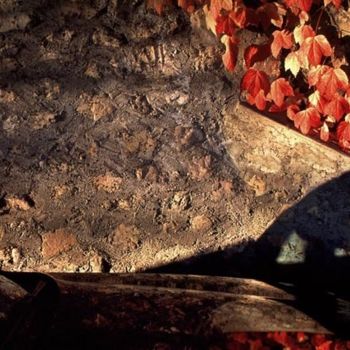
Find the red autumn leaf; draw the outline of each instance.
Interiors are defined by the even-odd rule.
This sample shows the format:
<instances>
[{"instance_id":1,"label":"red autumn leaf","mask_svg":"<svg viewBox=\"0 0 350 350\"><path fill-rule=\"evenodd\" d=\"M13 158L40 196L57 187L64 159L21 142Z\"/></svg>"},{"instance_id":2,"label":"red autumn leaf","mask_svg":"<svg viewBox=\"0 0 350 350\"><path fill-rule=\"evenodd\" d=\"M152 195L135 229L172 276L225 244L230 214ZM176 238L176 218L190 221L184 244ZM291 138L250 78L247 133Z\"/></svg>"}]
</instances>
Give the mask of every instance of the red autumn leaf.
<instances>
[{"instance_id":1,"label":"red autumn leaf","mask_svg":"<svg viewBox=\"0 0 350 350\"><path fill-rule=\"evenodd\" d=\"M288 54L285 59L284 66L286 71L290 70L295 77L296 77L299 71L302 66L301 59L300 61L300 56L298 51L293 51Z\"/></svg>"},{"instance_id":2,"label":"red autumn leaf","mask_svg":"<svg viewBox=\"0 0 350 350\"><path fill-rule=\"evenodd\" d=\"M263 61L271 55L271 53L270 44L264 44L262 45L251 45L246 48L244 54L244 58L246 67L249 68L255 63L258 62Z\"/></svg>"},{"instance_id":3,"label":"red autumn leaf","mask_svg":"<svg viewBox=\"0 0 350 350\"><path fill-rule=\"evenodd\" d=\"M248 333L244 332L235 332L230 335L230 340L233 340L241 344L246 344L244 343L248 342Z\"/></svg>"},{"instance_id":4,"label":"red autumn leaf","mask_svg":"<svg viewBox=\"0 0 350 350\"><path fill-rule=\"evenodd\" d=\"M342 96L337 93L333 96L333 97L331 101L327 103L324 109L324 113L327 115L334 117L338 122L342 119L343 116L349 112L349 105L346 99Z\"/></svg>"},{"instance_id":5,"label":"red autumn leaf","mask_svg":"<svg viewBox=\"0 0 350 350\"><path fill-rule=\"evenodd\" d=\"M218 3L221 4L222 9L227 10L227 11L231 10L233 5L233 1L231 0L217 0ZM212 0L213 3L214 0Z\"/></svg>"},{"instance_id":6,"label":"red autumn leaf","mask_svg":"<svg viewBox=\"0 0 350 350\"><path fill-rule=\"evenodd\" d=\"M307 337L304 332L297 332L297 341L300 343L305 341L306 339L307 341Z\"/></svg>"},{"instance_id":7,"label":"red autumn leaf","mask_svg":"<svg viewBox=\"0 0 350 350\"><path fill-rule=\"evenodd\" d=\"M316 108L312 107L310 107L305 110L299 112L295 114L294 119L294 124L296 128L300 129L303 134L308 134L310 131L310 129L319 127L321 123L320 119L320 115Z\"/></svg>"},{"instance_id":8,"label":"red autumn leaf","mask_svg":"<svg viewBox=\"0 0 350 350\"><path fill-rule=\"evenodd\" d=\"M242 28L246 27L249 21L249 10L244 4L240 5L239 6L236 2L234 8L231 12L230 10L229 16L234 23L240 28Z\"/></svg>"},{"instance_id":9,"label":"red autumn leaf","mask_svg":"<svg viewBox=\"0 0 350 350\"><path fill-rule=\"evenodd\" d=\"M263 90L261 89L255 98L255 103L256 107L260 110L265 110L266 106L266 98Z\"/></svg>"},{"instance_id":10,"label":"red autumn leaf","mask_svg":"<svg viewBox=\"0 0 350 350\"><path fill-rule=\"evenodd\" d=\"M283 78L280 78L272 82L270 94L273 101L279 108L283 105L284 99L287 96L293 96L294 94L293 88L291 86L287 80Z\"/></svg>"},{"instance_id":11,"label":"red autumn leaf","mask_svg":"<svg viewBox=\"0 0 350 350\"><path fill-rule=\"evenodd\" d=\"M346 92L344 96L348 102L350 106L350 88L349 86L346 90Z\"/></svg>"},{"instance_id":12,"label":"red autumn leaf","mask_svg":"<svg viewBox=\"0 0 350 350\"><path fill-rule=\"evenodd\" d=\"M314 37L316 35L313 29L310 25L300 25L295 28L293 32L295 42L299 44L300 44L306 39L310 37Z\"/></svg>"},{"instance_id":13,"label":"red autumn leaf","mask_svg":"<svg viewBox=\"0 0 350 350\"><path fill-rule=\"evenodd\" d=\"M188 13L193 13L195 9L195 4L193 0L178 0L178 6L182 8L182 9Z\"/></svg>"},{"instance_id":14,"label":"red autumn leaf","mask_svg":"<svg viewBox=\"0 0 350 350\"><path fill-rule=\"evenodd\" d=\"M276 2L271 2L263 4L256 9L256 14L264 30L267 30L270 26L272 24L277 27L281 28L283 24L283 19L287 12L285 8L280 4Z\"/></svg>"},{"instance_id":15,"label":"red autumn leaf","mask_svg":"<svg viewBox=\"0 0 350 350\"><path fill-rule=\"evenodd\" d=\"M232 0L211 0L210 5L210 11L215 20L221 15L221 11L224 10L228 11L232 10L233 4L232 5Z\"/></svg>"},{"instance_id":16,"label":"red autumn leaf","mask_svg":"<svg viewBox=\"0 0 350 350\"><path fill-rule=\"evenodd\" d=\"M312 343L315 347L316 350L330 350L333 342L330 340L326 339L326 336L322 334L314 334L312 338Z\"/></svg>"},{"instance_id":17,"label":"red autumn leaf","mask_svg":"<svg viewBox=\"0 0 350 350\"><path fill-rule=\"evenodd\" d=\"M333 3L333 5L337 8L335 9L339 9L342 3L342 0L324 0L324 6L326 6L331 3Z\"/></svg>"},{"instance_id":18,"label":"red autumn leaf","mask_svg":"<svg viewBox=\"0 0 350 350\"><path fill-rule=\"evenodd\" d=\"M332 55L333 51L328 41L324 35L316 35L318 36L310 37L306 38L302 43L300 49L301 53L306 56L308 61L310 65L316 66L321 63L324 56L327 57Z\"/></svg>"},{"instance_id":19,"label":"red autumn leaf","mask_svg":"<svg viewBox=\"0 0 350 350\"><path fill-rule=\"evenodd\" d=\"M221 40L224 44L226 48L226 50L223 56L222 57L225 68L230 72L233 72L235 68L237 62L238 48L238 43L239 41L235 37L224 35Z\"/></svg>"},{"instance_id":20,"label":"red autumn leaf","mask_svg":"<svg viewBox=\"0 0 350 350\"><path fill-rule=\"evenodd\" d=\"M302 11L309 12L311 8L312 4L312 0L285 0L284 2L293 12L293 9L297 9Z\"/></svg>"},{"instance_id":21,"label":"red autumn leaf","mask_svg":"<svg viewBox=\"0 0 350 350\"><path fill-rule=\"evenodd\" d=\"M298 14L299 19L301 24L304 24L310 20L310 16L309 16L308 12L301 10Z\"/></svg>"},{"instance_id":22,"label":"red autumn leaf","mask_svg":"<svg viewBox=\"0 0 350 350\"><path fill-rule=\"evenodd\" d=\"M307 13L310 11L312 4L312 0L297 0L298 7L303 11Z\"/></svg>"},{"instance_id":23,"label":"red autumn leaf","mask_svg":"<svg viewBox=\"0 0 350 350\"><path fill-rule=\"evenodd\" d=\"M147 0L147 7L150 8L154 9L160 16L164 10L164 9L166 6L171 4L173 2L170 0Z\"/></svg>"},{"instance_id":24,"label":"red autumn leaf","mask_svg":"<svg viewBox=\"0 0 350 350\"><path fill-rule=\"evenodd\" d=\"M316 350L329 350L333 349L332 344L334 343L330 340L328 340L326 341L320 345L316 347Z\"/></svg>"},{"instance_id":25,"label":"red autumn leaf","mask_svg":"<svg viewBox=\"0 0 350 350\"><path fill-rule=\"evenodd\" d=\"M203 6L203 10L206 24L207 29L213 32L213 34L217 35L216 30L216 21L213 16L208 7L208 5L204 5L206 6Z\"/></svg>"},{"instance_id":26,"label":"red autumn leaf","mask_svg":"<svg viewBox=\"0 0 350 350\"><path fill-rule=\"evenodd\" d=\"M262 339L256 339L252 340L249 340L249 350L260 350L264 348L263 344L261 340Z\"/></svg>"},{"instance_id":27,"label":"red autumn leaf","mask_svg":"<svg viewBox=\"0 0 350 350\"><path fill-rule=\"evenodd\" d=\"M234 22L229 16L225 15L226 16L219 16L216 21L216 33L219 34L227 34L228 36L232 36L234 33L236 28L237 28Z\"/></svg>"},{"instance_id":28,"label":"red autumn leaf","mask_svg":"<svg viewBox=\"0 0 350 350\"><path fill-rule=\"evenodd\" d=\"M348 114L345 118L345 120L339 123L336 132L337 138L340 146L345 149L349 150L350 148L350 114Z\"/></svg>"},{"instance_id":29,"label":"red autumn leaf","mask_svg":"<svg viewBox=\"0 0 350 350\"><path fill-rule=\"evenodd\" d=\"M288 333L283 331L281 332L274 332L270 334L269 333L269 338L274 340L276 342L284 347L290 348L293 347L294 343L292 339L288 334Z\"/></svg>"},{"instance_id":30,"label":"red autumn leaf","mask_svg":"<svg viewBox=\"0 0 350 350\"><path fill-rule=\"evenodd\" d=\"M298 105L294 104L293 104L287 107L287 116L290 120L294 120L295 115L300 111L300 109Z\"/></svg>"},{"instance_id":31,"label":"red autumn leaf","mask_svg":"<svg viewBox=\"0 0 350 350\"><path fill-rule=\"evenodd\" d=\"M316 86L320 80L320 79L330 68L329 66L323 65L319 65L315 67L312 67L308 73L307 79L308 77L308 82L309 86Z\"/></svg>"},{"instance_id":32,"label":"red autumn leaf","mask_svg":"<svg viewBox=\"0 0 350 350\"><path fill-rule=\"evenodd\" d=\"M329 139L329 128L326 122L324 122L320 130L320 139L325 142L327 142Z\"/></svg>"},{"instance_id":33,"label":"red autumn leaf","mask_svg":"<svg viewBox=\"0 0 350 350\"><path fill-rule=\"evenodd\" d=\"M311 342L312 340L312 345L317 346L321 345L321 344L327 340L325 335L323 334L314 334L312 337Z\"/></svg>"},{"instance_id":34,"label":"red autumn leaf","mask_svg":"<svg viewBox=\"0 0 350 350\"><path fill-rule=\"evenodd\" d=\"M242 91L246 91L251 95L254 97L261 91L259 90L263 90L266 95L268 93L270 89L270 85L268 77L264 72L256 70L257 69L250 68L244 75L241 82L241 89Z\"/></svg>"},{"instance_id":35,"label":"red autumn leaf","mask_svg":"<svg viewBox=\"0 0 350 350\"><path fill-rule=\"evenodd\" d=\"M322 96L318 90L317 90L309 96L308 99L311 105L317 109L321 114L322 114L326 113L324 111L326 105L328 101Z\"/></svg>"},{"instance_id":36,"label":"red autumn leaf","mask_svg":"<svg viewBox=\"0 0 350 350\"><path fill-rule=\"evenodd\" d=\"M258 94L254 97L252 95L248 94L247 95L247 102L252 105L255 105L258 109L262 111L265 110L266 106L266 99L265 94L263 89L261 89Z\"/></svg>"},{"instance_id":37,"label":"red autumn leaf","mask_svg":"<svg viewBox=\"0 0 350 350\"><path fill-rule=\"evenodd\" d=\"M319 78L316 84L316 88L319 90L320 94L327 98L331 99L338 90L346 90L349 84L347 75L342 69L329 67L324 73L319 75Z\"/></svg>"},{"instance_id":38,"label":"red autumn leaf","mask_svg":"<svg viewBox=\"0 0 350 350\"><path fill-rule=\"evenodd\" d=\"M299 105L304 99L304 95L299 93L300 92L296 91L293 96L287 96L284 100L283 104L280 106L275 105L277 104L272 104L270 108L269 107L269 112L273 112L274 113L278 112L278 113L282 112L287 111L287 115L289 106L297 105L298 109L297 111L295 107L296 112L300 111L299 110ZM271 94L270 94L268 96L271 100Z\"/></svg>"},{"instance_id":39,"label":"red autumn leaf","mask_svg":"<svg viewBox=\"0 0 350 350\"><path fill-rule=\"evenodd\" d=\"M292 36L292 34L286 30L282 30L282 31L277 30L272 33L272 34L274 38L272 43L271 45L271 49L272 55L276 58L277 58L282 48L286 49L290 49L293 45Z\"/></svg>"}]
</instances>

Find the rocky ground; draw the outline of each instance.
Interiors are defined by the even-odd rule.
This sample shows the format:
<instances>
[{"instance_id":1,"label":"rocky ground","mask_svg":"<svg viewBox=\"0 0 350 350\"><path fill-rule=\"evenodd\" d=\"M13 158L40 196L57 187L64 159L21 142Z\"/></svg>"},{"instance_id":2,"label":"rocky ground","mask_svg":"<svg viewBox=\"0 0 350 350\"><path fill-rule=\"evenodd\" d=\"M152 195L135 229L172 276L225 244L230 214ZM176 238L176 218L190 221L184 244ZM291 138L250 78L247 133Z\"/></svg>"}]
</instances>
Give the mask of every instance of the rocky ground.
<instances>
[{"instance_id":1,"label":"rocky ground","mask_svg":"<svg viewBox=\"0 0 350 350\"><path fill-rule=\"evenodd\" d=\"M161 17L145 9L143 1L92 0L88 1L27 1L1 0L0 43L0 231L1 241L0 260L2 269L27 271L128 272L145 270L201 254L234 247L241 252L247 243L257 240L275 219L317 186L339 175L350 168L348 158L309 141L281 126L272 123L239 105L239 72L233 77L226 74L220 61L223 48L209 32L200 28L201 16L197 15L190 19L179 10L170 11ZM324 212L334 209L323 206L324 198L322 193L309 213L321 220L322 227L334 227L337 218L323 216ZM335 246L347 253L350 246L345 235L347 224L343 221ZM250 42L253 37L244 37L242 41Z\"/></svg>"}]
</instances>

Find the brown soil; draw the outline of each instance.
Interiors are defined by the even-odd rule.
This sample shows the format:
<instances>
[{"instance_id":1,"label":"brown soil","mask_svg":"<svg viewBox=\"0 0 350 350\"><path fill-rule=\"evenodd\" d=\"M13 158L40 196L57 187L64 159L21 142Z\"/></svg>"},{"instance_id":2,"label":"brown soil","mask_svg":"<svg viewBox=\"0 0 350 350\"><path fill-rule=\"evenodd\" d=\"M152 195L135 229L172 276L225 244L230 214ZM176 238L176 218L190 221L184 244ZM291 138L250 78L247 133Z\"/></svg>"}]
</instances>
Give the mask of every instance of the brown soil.
<instances>
[{"instance_id":1,"label":"brown soil","mask_svg":"<svg viewBox=\"0 0 350 350\"><path fill-rule=\"evenodd\" d=\"M92 0L88 1L27 1L22 5L9 0L1 2L2 18L0 42L0 156L1 160L0 205L1 266L7 270L123 272L140 271L207 252L215 251L257 239L283 210L292 205L313 187L335 176L348 167L340 156L333 161L339 165L325 164L317 155L309 157L300 145L299 153L289 154L290 142L280 132L269 134L275 145L269 148L268 129L249 122L249 115L241 116L233 108L238 98L239 74L232 78L225 73L221 61L222 47L210 33L198 27L201 17L197 15L190 19L177 9L160 17L145 9L143 1ZM249 123L241 129L242 117ZM250 42L251 37L241 39Z\"/></svg>"}]
</instances>

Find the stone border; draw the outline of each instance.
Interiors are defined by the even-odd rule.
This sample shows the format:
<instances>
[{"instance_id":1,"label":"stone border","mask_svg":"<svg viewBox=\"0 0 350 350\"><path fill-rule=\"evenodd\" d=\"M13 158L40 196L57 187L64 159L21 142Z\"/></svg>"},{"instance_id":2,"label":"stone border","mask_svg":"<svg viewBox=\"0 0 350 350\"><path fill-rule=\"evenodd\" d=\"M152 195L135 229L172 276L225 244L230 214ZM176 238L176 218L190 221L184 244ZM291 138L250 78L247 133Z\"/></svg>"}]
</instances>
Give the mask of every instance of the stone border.
<instances>
[{"instance_id":1,"label":"stone border","mask_svg":"<svg viewBox=\"0 0 350 350\"><path fill-rule=\"evenodd\" d=\"M251 109L239 101L234 104L227 105L222 113L223 117L222 131L225 141L226 150L244 178L254 176L279 176L292 173L300 177L305 175L310 179L309 183L312 187L350 170L350 157L345 154L302 134L295 130Z\"/></svg>"}]
</instances>

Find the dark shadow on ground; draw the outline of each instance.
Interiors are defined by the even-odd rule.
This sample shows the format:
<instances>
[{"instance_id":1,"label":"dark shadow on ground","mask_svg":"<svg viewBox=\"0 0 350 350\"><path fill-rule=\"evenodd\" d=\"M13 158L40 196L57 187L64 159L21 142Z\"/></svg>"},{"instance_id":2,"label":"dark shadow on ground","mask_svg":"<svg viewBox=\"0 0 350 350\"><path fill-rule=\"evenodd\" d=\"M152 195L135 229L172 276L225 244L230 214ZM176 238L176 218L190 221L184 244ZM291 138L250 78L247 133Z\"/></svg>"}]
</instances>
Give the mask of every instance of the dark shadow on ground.
<instances>
[{"instance_id":1,"label":"dark shadow on ground","mask_svg":"<svg viewBox=\"0 0 350 350\"><path fill-rule=\"evenodd\" d=\"M280 279L293 280L299 274L284 276L277 273L294 265L296 272L299 265L305 272L312 272L324 277L328 276L334 279L341 279L348 276L336 267L342 262L347 261L350 245L350 173L346 173L341 176L320 186L312 191L296 204L283 212L258 240L229 248L225 250L196 257L180 262L157 268L157 270L166 271L229 276L235 274L253 277L263 277L267 279Z\"/></svg>"},{"instance_id":2,"label":"dark shadow on ground","mask_svg":"<svg viewBox=\"0 0 350 350\"><path fill-rule=\"evenodd\" d=\"M300 300L300 306L303 311L308 313L331 329L345 333L349 323L348 311L346 320L339 318L339 309L348 309L350 302L350 257L349 253L350 241L350 172L345 174L316 188L295 205L283 212L258 240L228 248L222 251L202 255L154 269L150 272L230 276L259 279L286 289L292 287Z\"/></svg>"}]
</instances>

